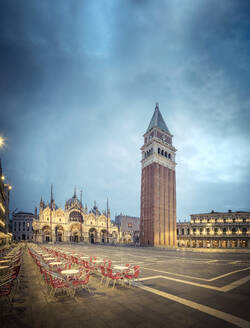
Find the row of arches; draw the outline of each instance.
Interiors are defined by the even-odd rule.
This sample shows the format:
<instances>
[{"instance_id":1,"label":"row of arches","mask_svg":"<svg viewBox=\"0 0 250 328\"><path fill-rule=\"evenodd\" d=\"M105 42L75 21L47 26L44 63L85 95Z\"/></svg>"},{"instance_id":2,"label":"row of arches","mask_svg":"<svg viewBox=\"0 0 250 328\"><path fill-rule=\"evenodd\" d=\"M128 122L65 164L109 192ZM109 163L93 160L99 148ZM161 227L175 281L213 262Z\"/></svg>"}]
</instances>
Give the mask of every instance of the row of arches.
<instances>
[{"instance_id":1,"label":"row of arches","mask_svg":"<svg viewBox=\"0 0 250 328\"><path fill-rule=\"evenodd\" d=\"M248 244L247 240L242 239L232 240L209 240L203 239L205 240L179 240L178 243L178 247L182 247L201 248L247 248Z\"/></svg>"},{"instance_id":2,"label":"row of arches","mask_svg":"<svg viewBox=\"0 0 250 328\"><path fill-rule=\"evenodd\" d=\"M224 227L221 229L220 229L216 227L214 229L208 228L192 228L191 230L191 234L195 235L198 234L207 234L207 235L211 234L215 235L220 234L227 235L225 234L236 235L238 234L247 235L247 228L245 227L237 229L235 227L231 228L228 228ZM190 235L190 230L189 228L185 229L183 228L181 229L177 228L177 235Z\"/></svg>"},{"instance_id":3,"label":"row of arches","mask_svg":"<svg viewBox=\"0 0 250 328\"><path fill-rule=\"evenodd\" d=\"M109 242L110 237L113 241L118 239L118 235L116 231L112 231L112 233L107 234L107 230L106 229L102 229L102 230L98 232L95 228L90 228L87 234L82 232L81 231L79 226L77 225L72 225L72 226L69 232L69 236L65 234L64 228L61 226L56 226L55 230L54 231L54 236L52 236L51 232L51 228L48 226L44 226L41 231L41 236L42 242L51 242L54 237L54 241L59 242L66 241L75 242L86 241L92 243L104 243ZM66 238L70 238L67 241Z\"/></svg>"},{"instance_id":4,"label":"row of arches","mask_svg":"<svg viewBox=\"0 0 250 328\"><path fill-rule=\"evenodd\" d=\"M145 158L149 157L152 153L153 155L153 148L150 149L144 153Z\"/></svg>"},{"instance_id":5,"label":"row of arches","mask_svg":"<svg viewBox=\"0 0 250 328\"><path fill-rule=\"evenodd\" d=\"M168 152L163 150L159 148L158 149L158 154L159 154L166 157L167 158L171 159L171 154L170 153L166 153Z\"/></svg>"}]
</instances>

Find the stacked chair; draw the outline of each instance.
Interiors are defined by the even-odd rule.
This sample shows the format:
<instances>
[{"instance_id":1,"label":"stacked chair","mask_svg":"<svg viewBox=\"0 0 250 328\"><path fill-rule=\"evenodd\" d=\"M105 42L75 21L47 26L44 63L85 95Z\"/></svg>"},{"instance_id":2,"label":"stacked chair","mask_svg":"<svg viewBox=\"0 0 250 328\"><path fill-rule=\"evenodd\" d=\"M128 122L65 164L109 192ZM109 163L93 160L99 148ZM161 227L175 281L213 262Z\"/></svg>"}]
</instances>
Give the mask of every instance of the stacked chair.
<instances>
[{"instance_id":1,"label":"stacked chair","mask_svg":"<svg viewBox=\"0 0 250 328\"><path fill-rule=\"evenodd\" d=\"M10 261L8 264L8 267L6 271L0 275L0 299L3 300L7 297L8 303L11 307L12 301L19 286L20 279L19 278L19 274L22 262L22 254L23 250L22 247L16 247L11 250L11 251L0 254L2 259L4 254L5 258L7 256Z\"/></svg>"}]
</instances>

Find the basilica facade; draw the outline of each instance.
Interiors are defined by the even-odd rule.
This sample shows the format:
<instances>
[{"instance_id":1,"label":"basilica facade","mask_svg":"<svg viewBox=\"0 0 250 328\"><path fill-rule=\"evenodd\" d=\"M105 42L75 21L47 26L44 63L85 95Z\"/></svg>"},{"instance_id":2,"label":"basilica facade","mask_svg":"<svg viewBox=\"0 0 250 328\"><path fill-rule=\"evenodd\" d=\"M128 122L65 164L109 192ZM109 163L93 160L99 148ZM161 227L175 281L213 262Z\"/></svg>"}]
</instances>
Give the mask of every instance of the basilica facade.
<instances>
[{"instance_id":1,"label":"basilica facade","mask_svg":"<svg viewBox=\"0 0 250 328\"><path fill-rule=\"evenodd\" d=\"M66 201L64 211L62 208L58 208L51 192L51 203L45 204L41 198L40 205L39 214L33 222L32 226L34 231L33 240L36 242L73 242L96 243L107 243L116 244L119 240L119 231L117 226L111 222L108 205L106 210L101 213L95 203L92 209L89 212L86 204L83 208L82 201L77 198L75 190L73 197Z\"/></svg>"}]
</instances>

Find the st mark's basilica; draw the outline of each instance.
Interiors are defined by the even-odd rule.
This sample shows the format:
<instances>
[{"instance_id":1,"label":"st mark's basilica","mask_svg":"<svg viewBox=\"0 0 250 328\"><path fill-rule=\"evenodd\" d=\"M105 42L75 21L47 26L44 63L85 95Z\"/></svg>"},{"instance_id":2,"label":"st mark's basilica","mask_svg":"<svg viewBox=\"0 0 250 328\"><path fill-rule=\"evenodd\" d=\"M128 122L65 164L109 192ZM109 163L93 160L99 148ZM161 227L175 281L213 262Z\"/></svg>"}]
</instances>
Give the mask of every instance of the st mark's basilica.
<instances>
[{"instance_id":1,"label":"st mark's basilica","mask_svg":"<svg viewBox=\"0 0 250 328\"><path fill-rule=\"evenodd\" d=\"M45 204L41 198L40 205L39 214L35 220L34 220L32 225L34 232L33 240L37 242L73 242L96 243L109 243L113 244L118 242L119 238L119 230L117 226L111 222L110 215L110 211L107 202L107 210L100 212L95 201L93 208L88 211L87 204L83 207L81 199L80 201L76 194L76 189L74 192L73 197L66 201L64 211L62 208L58 208L53 197L52 186L51 188L51 198L50 203Z\"/></svg>"}]
</instances>

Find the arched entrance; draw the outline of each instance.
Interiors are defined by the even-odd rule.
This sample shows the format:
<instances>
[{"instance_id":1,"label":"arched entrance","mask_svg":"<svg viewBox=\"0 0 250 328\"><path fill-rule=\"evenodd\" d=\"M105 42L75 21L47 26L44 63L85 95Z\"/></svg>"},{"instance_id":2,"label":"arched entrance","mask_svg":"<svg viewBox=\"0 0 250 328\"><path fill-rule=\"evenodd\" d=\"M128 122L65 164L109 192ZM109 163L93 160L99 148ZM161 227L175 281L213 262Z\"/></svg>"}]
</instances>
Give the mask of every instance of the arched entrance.
<instances>
[{"instance_id":1,"label":"arched entrance","mask_svg":"<svg viewBox=\"0 0 250 328\"><path fill-rule=\"evenodd\" d=\"M89 231L89 240L91 244L94 244L97 240L97 232L95 228L91 228Z\"/></svg>"},{"instance_id":2,"label":"arched entrance","mask_svg":"<svg viewBox=\"0 0 250 328\"><path fill-rule=\"evenodd\" d=\"M101 242L103 243L107 242L107 230L103 230L105 229L101 230Z\"/></svg>"},{"instance_id":3,"label":"arched entrance","mask_svg":"<svg viewBox=\"0 0 250 328\"><path fill-rule=\"evenodd\" d=\"M50 242L51 240L51 230L49 226L44 226L42 229L42 241L45 242Z\"/></svg>"},{"instance_id":4,"label":"arched entrance","mask_svg":"<svg viewBox=\"0 0 250 328\"><path fill-rule=\"evenodd\" d=\"M71 232L70 241L73 242L78 243L80 240L80 225L78 224L73 224L71 228Z\"/></svg>"},{"instance_id":5,"label":"arched entrance","mask_svg":"<svg viewBox=\"0 0 250 328\"><path fill-rule=\"evenodd\" d=\"M56 241L58 242L62 242L63 240L64 230L62 226L56 226L55 231Z\"/></svg>"}]
</instances>

